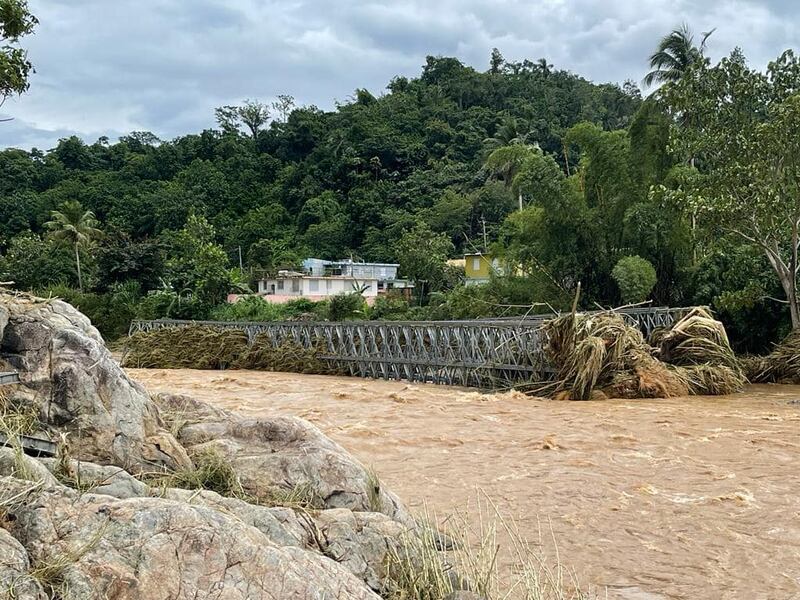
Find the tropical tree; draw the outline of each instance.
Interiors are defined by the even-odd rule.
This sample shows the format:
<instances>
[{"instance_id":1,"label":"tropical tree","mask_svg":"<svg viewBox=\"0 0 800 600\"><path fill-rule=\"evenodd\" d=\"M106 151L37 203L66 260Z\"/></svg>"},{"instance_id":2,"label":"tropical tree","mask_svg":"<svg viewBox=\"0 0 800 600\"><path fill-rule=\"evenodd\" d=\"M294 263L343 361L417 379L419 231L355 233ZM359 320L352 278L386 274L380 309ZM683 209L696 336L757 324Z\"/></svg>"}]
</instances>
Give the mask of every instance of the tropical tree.
<instances>
[{"instance_id":1,"label":"tropical tree","mask_svg":"<svg viewBox=\"0 0 800 600\"><path fill-rule=\"evenodd\" d=\"M453 245L446 234L433 232L425 222L418 222L409 230L405 231L395 243L395 252L403 275L415 281L419 287L418 292L420 299L424 296L426 289L435 291L441 288L446 281L446 260L454 249Z\"/></svg>"},{"instance_id":2,"label":"tropical tree","mask_svg":"<svg viewBox=\"0 0 800 600\"><path fill-rule=\"evenodd\" d=\"M538 142L534 139L535 133L524 121L511 118L502 121L495 131L494 135L484 140L484 144L490 148L495 149L505 146L514 145L527 145L538 146Z\"/></svg>"},{"instance_id":3,"label":"tropical tree","mask_svg":"<svg viewBox=\"0 0 800 600\"><path fill-rule=\"evenodd\" d=\"M532 144L523 144L519 143L500 147L493 151L486 160L484 167L486 169L494 175L501 178L507 187L511 188L516 177L526 160L532 155L540 152L538 145ZM523 197L521 189L518 192L518 197L519 209L522 210L523 206Z\"/></svg>"},{"instance_id":4,"label":"tropical tree","mask_svg":"<svg viewBox=\"0 0 800 600\"><path fill-rule=\"evenodd\" d=\"M652 291L657 281L656 271L650 262L638 256L626 256L619 260L612 271L612 276L618 285L623 302L628 303L637 303L645 301Z\"/></svg>"},{"instance_id":5,"label":"tropical tree","mask_svg":"<svg viewBox=\"0 0 800 600\"><path fill-rule=\"evenodd\" d=\"M252 100L245 100L242 106L225 106L215 109L215 116L220 126L224 131L233 132L238 132L242 124L246 126L254 140L257 139L259 131L268 122L270 115L269 107L262 103Z\"/></svg>"},{"instance_id":6,"label":"tropical tree","mask_svg":"<svg viewBox=\"0 0 800 600\"><path fill-rule=\"evenodd\" d=\"M291 112L295 106L295 100L293 96L286 94L279 94L276 99L271 105L278 115L281 123L286 123Z\"/></svg>"},{"instance_id":7,"label":"tropical tree","mask_svg":"<svg viewBox=\"0 0 800 600\"><path fill-rule=\"evenodd\" d=\"M28 76L33 72L33 67L27 57L27 52L18 45L20 38L31 33L38 21L29 11L26 0L0 0L0 106L9 97L15 94L21 94L29 88Z\"/></svg>"},{"instance_id":8,"label":"tropical tree","mask_svg":"<svg viewBox=\"0 0 800 600\"><path fill-rule=\"evenodd\" d=\"M659 84L677 81L687 72L689 68L703 61L707 41L714 31L703 32L699 48L694 45L694 36L688 25L685 23L662 38L658 44L655 51L649 58L649 64L652 70L644 77L643 84L648 87Z\"/></svg>"},{"instance_id":9,"label":"tropical tree","mask_svg":"<svg viewBox=\"0 0 800 600\"><path fill-rule=\"evenodd\" d=\"M549 63L546 58L541 58L535 63L536 68L541 75L546 78L551 74L554 65Z\"/></svg>"},{"instance_id":10,"label":"tropical tree","mask_svg":"<svg viewBox=\"0 0 800 600\"><path fill-rule=\"evenodd\" d=\"M44 225L50 232L51 238L69 246L74 250L79 288L83 293L80 253L80 249L87 246L103 233L97 228L98 223L93 212L85 209L79 201L71 200L61 204L60 209L51 212L51 220Z\"/></svg>"},{"instance_id":11,"label":"tropical tree","mask_svg":"<svg viewBox=\"0 0 800 600\"><path fill-rule=\"evenodd\" d=\"M691 70L689 75L664 90L662 97L680 123L682 114L691 113L697 117L674 129L671 141L674 146L697 158L697 168L672 195L703 220L712 234L730 234L763 252L781 284L794 329L800 329L800 303L798 291L798 274L800 270L800 135L800 61L790 49L768 65L766 74L750 69L741 51L737 50L712 68L703 64Z\"/></svg>"}]
</instances>

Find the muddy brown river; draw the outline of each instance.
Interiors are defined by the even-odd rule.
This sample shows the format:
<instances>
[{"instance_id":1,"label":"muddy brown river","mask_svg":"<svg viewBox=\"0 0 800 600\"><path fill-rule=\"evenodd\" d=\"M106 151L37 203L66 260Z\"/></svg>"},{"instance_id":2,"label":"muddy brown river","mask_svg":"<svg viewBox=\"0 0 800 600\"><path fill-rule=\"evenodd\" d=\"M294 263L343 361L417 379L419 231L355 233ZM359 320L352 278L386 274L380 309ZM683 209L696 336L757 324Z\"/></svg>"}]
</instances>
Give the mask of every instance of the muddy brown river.
<instances>
[{"instance_id":1,"label":"muddy brown river","mask_svg":"<svg viewBox=\"0 0 800 600\"><path fill-rule=\"evenodd\" d=\"M383 481L415 509L426 503L439 514L461 509L482 489L503 513L515 519L522 532L537 537L541 521L550 521L562 561L574 568L581 583L599 589L602 597L630 600L691 599L800 599L800 386L753 386L737 396L589 402L560 402L537 400L515 393L484 395L471 391L436 386L336 377L243 371L133 370L128 371L151 391L181 392L246 414L289 414L307 418L366 464L373 466Z\"/></svg>"}]
</instances>

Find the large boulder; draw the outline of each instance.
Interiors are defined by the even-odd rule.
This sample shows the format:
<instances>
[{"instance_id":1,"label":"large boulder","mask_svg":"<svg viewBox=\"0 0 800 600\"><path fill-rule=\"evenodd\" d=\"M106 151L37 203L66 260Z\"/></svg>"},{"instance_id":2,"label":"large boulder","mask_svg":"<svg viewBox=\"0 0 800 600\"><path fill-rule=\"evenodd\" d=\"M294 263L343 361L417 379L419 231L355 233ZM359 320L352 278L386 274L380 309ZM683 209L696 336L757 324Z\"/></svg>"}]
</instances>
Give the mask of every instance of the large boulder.
<instances>
[{"instance_id":1,"label":"large boulder","mask_svg":"<svg viewBox=\"0 0 800 600\"><path fill-rule=\"evenodd\" d=\"M154 397L166 419L171 421L179 441L190 451L219 453L233 466L245 490L254 497L265 500L298 489L308 489L322 508L346 508L356 511L380 512L410 527L413 520L397 496L384 488L373 474L344 449L327 437L317 428L303 419L283 416L251 418L209 405L187 396L163 394Z\"/></svg>"},{"instance_id":2,"label":"large boulder","mask_svg":"<svg viewBox=\"0 0 800 600\"><path fill-rule=\"evenodd\" d=\"M78 493L62 488L42 488L31 501L16 504L8 513L7 528L23 544L34 565L50 565L48 581L64 600L92 599L127 600L177 600L342 599L375 600L379 598L369 587L333 559L292 546L279 547L259 530L244 523L235 516L203 506L161 498L136 498L120 500L108 496ZM24 490L27 482L3 477L0 487L7 490Z\"/></svg>"},{"instance_id":3,"label":"large boulder","mask_svg":"<svg viewBox=\"0 0 800 600\"><path fill-rule=\"evenodd\" d=\"M238 498L225 497L211 490L191 490L167 487L150 487L119 468L74 461L65 466L55 459L36 459L25 457L25 473L37 473L37 479L48 486L61 485L52 478L48 479L42 475L42 470L60 473L67 483L94 494L108 495L120 499L155 496L188 504L207 507L234 517L244 523L257 529L276 545L282 547L291 546L317 552L334 560L378 592L382 589L388 552L398 544L407 530L405 526L382 513L368 512L354 512L345 508L309 511L280 507L269 507L250 503ZM3 452L0 448L0 475L14 475L14 468L3 469Z\"/></svg>"},{"instance_id":4,"label":"large boulder","mask_svg":"<svg viewBox=\"0 0 800 600\"><path fill-rule=\"evenodd\" d=\"M184 468L192 465L186 452L162 426L157 409L142 386L131 380L111 356L100 335L85 316L68 304L58 300L43 300L26 295L0 292L0 359L10 368L18 371L23 385L14 392L15 400L36 404L41 420L47 426L69 434L75 457L99 463L116 465L133 472L161 468Z\"/></svg>"}]
</instances>

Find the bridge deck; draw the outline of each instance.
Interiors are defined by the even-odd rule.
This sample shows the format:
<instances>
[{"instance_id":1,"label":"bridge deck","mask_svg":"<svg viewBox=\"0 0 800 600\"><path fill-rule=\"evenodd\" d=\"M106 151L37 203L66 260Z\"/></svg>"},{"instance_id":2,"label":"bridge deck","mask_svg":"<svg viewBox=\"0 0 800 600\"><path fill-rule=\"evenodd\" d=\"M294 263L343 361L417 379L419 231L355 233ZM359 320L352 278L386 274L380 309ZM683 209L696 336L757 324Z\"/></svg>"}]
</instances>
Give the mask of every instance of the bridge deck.
<instances>
[{"instance_id":1,"label":"bridge deck","mask_svg":"<svg viewBox=\"0 0 800 600\"><path fill-rule=\"evenodd\" d=\"M324 350L320 358L336 369L354 376L469 386L491 389L546 379L551 371L543 352L542 325L553 314L524 317L460 321L239 322L161 320L132 322L129 334L166 328L202 325L225 329L244 330L251 344L259 334L265 334L273 346L278 347L288 339L305 348L321 345ZM648 335L654 328L671 325L685 309L647 308L620 311L624 318Z\"/></svg>"}]
</instances>

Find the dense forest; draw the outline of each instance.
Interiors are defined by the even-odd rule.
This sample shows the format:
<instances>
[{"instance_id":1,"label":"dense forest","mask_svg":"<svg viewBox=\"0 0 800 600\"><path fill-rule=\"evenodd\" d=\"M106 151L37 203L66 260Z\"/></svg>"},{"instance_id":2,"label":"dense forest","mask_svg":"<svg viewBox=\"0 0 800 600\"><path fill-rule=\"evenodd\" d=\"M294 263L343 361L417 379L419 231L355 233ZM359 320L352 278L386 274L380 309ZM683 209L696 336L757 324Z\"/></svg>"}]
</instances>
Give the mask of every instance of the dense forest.
<instances>
[{"instance_id":1,"label":"dense forest","mask_svg":"<svg viewBox=\"0 0 800 600\"><path fill-rule=\"evenodd\" d=\"M250 289L257 275L296 265L307 256L399 262L402 275L419 281L415 299L384 298L372 309L345 300L314 309L322 316L373 318L466 318L563 308L571 303L580 284L580 305L589 308L650 300L657 305L709 304L722 316L741 350L761 350L791 327L795 298L797 239L780 221L781 193L796 197L785 210L798 211L795 164L782 163L783 187L765 194L757 233L738 226L755 218L723 203L747 192L747 177L770 182L768 147L787 155L795 140L780 139L780 129L796 116L797 61L788 53L762 73L752 70L738 51L712 66L686 29L678 29L660 42L647 82L665 84L646 100L635 83L599 85L542 61L510 62L495 49L482 72L450 57L428 57L418 78L395 77L379 97L362 88L332 111L296 105L288 94L267 106L255 100L216 109L217 127L165 141L146 131L89 143L71 136L47 151L8 148L0 152L0 273L17 288L63 296L86 310L109 338L123 333L132 317L281 318L312 309L306 302L278 309L247 301L237 308L223 304L227 293ZM514 267L514 273L481 287L463 287L462 275L445 260L485 249ZM738 90L727 119L718 109L727 88ZM778 244L763 236L770 226Z\"/></svg>"}]
</instances>

